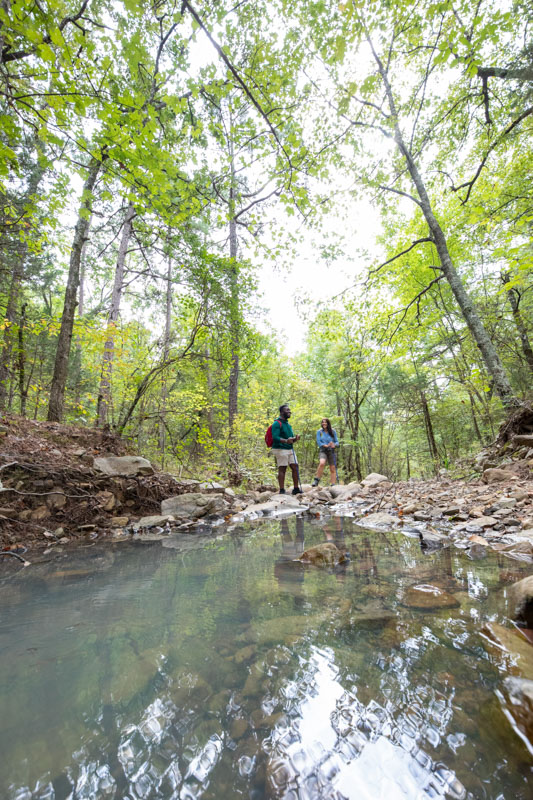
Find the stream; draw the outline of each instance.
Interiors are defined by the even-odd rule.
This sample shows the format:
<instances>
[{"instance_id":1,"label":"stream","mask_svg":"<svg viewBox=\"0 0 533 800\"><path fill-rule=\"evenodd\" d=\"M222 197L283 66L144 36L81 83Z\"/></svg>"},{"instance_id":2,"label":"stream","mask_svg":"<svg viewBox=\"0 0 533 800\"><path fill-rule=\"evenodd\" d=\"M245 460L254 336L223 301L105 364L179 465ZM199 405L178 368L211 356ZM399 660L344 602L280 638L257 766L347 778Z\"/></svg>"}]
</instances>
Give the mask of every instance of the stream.
<instances>
[{"instance_id":1,"label":"stream","mask_svg":"<svg viewBox=\"0 0 533 800\"><path fill-rule=\"evenodd\" d=\"M417 539L396 533L367 532L345 517L311 521L297 517L238 526L232 530L172 536L162 542L80 546L52 552L25 569L13 559L0 562L0 642L2 670L0 693L0 797L6 800L58 800L90 798L175 798L180 800L246 798L394 800L432 798L481 798L529 800L533 792L533 757L502 710L501 689L507 666L485 643L481 630L486 621L505 622L503 587L530 573L528 566L492 552L474 561L456 547L424 554ZM304 549L330 539L350 558L333 570L304 565L294 560ZM407 589L414 585L436 585L453 597L452 607L419 609L409 605Z\"/></svg>"}]
</instances>

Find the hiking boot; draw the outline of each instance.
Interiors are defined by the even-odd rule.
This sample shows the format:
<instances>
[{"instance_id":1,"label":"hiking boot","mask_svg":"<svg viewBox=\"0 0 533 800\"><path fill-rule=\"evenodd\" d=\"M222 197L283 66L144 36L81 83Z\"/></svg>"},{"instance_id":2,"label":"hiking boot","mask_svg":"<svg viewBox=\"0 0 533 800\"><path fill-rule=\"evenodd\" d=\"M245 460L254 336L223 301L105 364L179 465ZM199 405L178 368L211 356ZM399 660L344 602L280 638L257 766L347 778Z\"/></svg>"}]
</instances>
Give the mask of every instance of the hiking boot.
<instances>
[{"instance_id":1,"label":"hiking boot","mask_svg":"<svg viewBox=\"0 0 533 800\"><path fill-rule=\"evenodd\" d=\"M281 495L286 494L286 490L283 488L284 489L280 489L278 493Z\"/></svg>"},{"instance_id":2,"label":"hiking boot","mask_svg":"<svg viewBox=\"0 0 533 800\"><path fill-rule=\"evenodd\" d=\"M301 489L297 487L293 488L293 489L291 494L294 495L301 494L303 493Z\"/></svg>"},{"instance_id":3,"label":"hiking boot","mask_svg":"<svg viewBox=\"0 0 533 800\"><path fill-rule=\"evenodd\" d=\"M318 486L319 484L320 478L315 477L313 480L312 485L313 488Z\"/></svg>"}]
</instances>

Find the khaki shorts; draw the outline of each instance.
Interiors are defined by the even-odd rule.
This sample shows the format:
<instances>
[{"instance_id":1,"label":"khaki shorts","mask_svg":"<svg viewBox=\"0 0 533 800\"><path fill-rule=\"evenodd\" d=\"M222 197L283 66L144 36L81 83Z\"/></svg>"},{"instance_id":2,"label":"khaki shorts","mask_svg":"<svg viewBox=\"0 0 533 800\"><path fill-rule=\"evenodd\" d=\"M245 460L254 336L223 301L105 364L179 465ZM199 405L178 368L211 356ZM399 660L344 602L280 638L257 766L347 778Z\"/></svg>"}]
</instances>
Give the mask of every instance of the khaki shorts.
<instances>
[{"instance_id":1,"label":"khaki shorts","mask_svg":"<svg viewBox=\"0 0 533 800\"><path fill-rule=\"evenodd\" d=\"M287 466L291 464L297 464L296 460L295 455L293 450L281 449L272 449L272 452L276 460L277 466L280 467Z\"/></svg>"},{"instance_id":2,"label":"khaki shorts","mask_svg":"<svg viewBox=\"0 0 533 800\"><path fill-rule=\"evenodd\" d=\"M326 460L329 466L335 465L335 449L332 448L320 447L319 452L319 460Z\"/></svg>"}]
</instances>

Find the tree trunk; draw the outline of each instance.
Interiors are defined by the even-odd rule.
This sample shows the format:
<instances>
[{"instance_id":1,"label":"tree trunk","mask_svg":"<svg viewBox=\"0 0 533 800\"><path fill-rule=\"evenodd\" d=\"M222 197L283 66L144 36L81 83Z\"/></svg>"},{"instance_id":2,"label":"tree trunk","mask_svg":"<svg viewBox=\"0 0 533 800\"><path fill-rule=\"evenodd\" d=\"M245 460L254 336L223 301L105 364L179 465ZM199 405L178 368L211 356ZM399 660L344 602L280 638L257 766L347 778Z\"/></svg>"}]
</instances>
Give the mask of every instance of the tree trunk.
<instances>
[{"instance_id":1,"label":"tree trunk","mask_svg":"<svg viewBox=\"0 0 533 800\"><path fill-rule=\"evenodd\" d=\"M468 391L469 397L471 413L474 429L476 436L480 444L483 446L484 444L483 438L480 431L478 423L474 399L472 392Z\"/></svg>"},{"instance_id":2,"label":"tree trunk","mask_svg":"<svg viewBox=\"0 0 533 800\"><path fill-rule=\"evenodd\" d=\"M2 349L0 356L0 409L5 406L7 394L7 386L9 375L9 366L15 341L13 334L16 321L18 303L24 276L24 267L28 249L28 237L30 232L26 229L26 236L20 241L15 256L11 280L9 288L5 317L7 324L5 328ZM38 161L41 150L40 144L36 140L35 145L37 156L37 160L29 176L27 189L23 200L24 204L31 203L37 192L42 179L46 171L44 166Z\"/></svg>"},{"instance_id":3,"label":"tree trunk","mask_svg":"<svg viewBox=\"0 0 533 800\"><path fill-rule=\"evenodd\" d=\"M230 270L230 365L228 397L228 411L229 445L228 449L229 463L229 481L231 485L239 485L242 479L239 461L239 452L235 429L235 422L238 412L239 353L240 335L239 292L237 259L238 249L237 223L235 216L235 188L236 184L233 142L231 136L231 127L232 121L230 113L230 134L228 142L230 160L231 182L229 198L229 220Z\"/></svg>"},{"instance_id":4,"label":"tree trunk","mask_svg":"<svg viewBox=\"0 0 533 800\"><path fill-rule=\"evenodd\" d=\"M26 417L26 404L28 388L25 381L25 366L26 360L24 338L24 329L26 321L26 304L22 305L18 329L18 359L19 381L20 409L21 416Z\"/></svg>"},{"instance_id":5,"label":"tree trunk","mask_svg":"<svg viewBox=\"0 0 533 800\"><path fill-rule=\"evenodd\" d=\"M132 230L132 224L135 214L134 205L130 202L127 209L123 225L122 234L118 252L110 307L107 326L107 338L104 348L97 406L97 427L103 427L108 424L108 414L111 403L111 380L114 356L114 343L116 324L119 315L124 279L125 262Z\"/></svg>"},{"instance_id":6,"label":"tree trunk","mask_svg":"<svg viewBox=\"0 0 533 800\"><path fill-rule=\"evenodd\" d=\"M75 311L76 310L82 248L88 236L93 197L92 193L94 189L103 161L93 158L88 167L88 172L84 185L79 213L75 228L69 266L69 271L64 300L63 312L58 340L48 408L48 421L61 421L64 408L64 397L66 385Z\"/></svg>"},{"instance_id":7,"label":"tree trunk","mask_svg":"<svg viewBox=\"0 0 533 800\"><path fill-rule=\"evenodd\" d=\"M75 390L74 403L76 407L80 406L81 400L82 357L82 346L80 336L77 336L76 338L74 364L75 362L74 373L74 378ZM79 318L83 317L85 310L85 306L84 302L85 296L86 255L88 239L86 239L82 247L80 262L80 278L78 298L78 314ZM89 222L89 229L92 222L92 216Z\"/></svg>"},{"instance_id":8,"label":"tree trunk","mask_svg":"<svg viewBox=\"0 0 533 800\"><path fill-rule=\"evenodd\" d=\"M163 344L163 361L167 361L169 356L170 346L171 319L172 309L172 262L169 255L167 269L166 306L165 324ZM166 435L166 414L167 392L167 382L166 373L163 373L161 392L160 421L159 424L159 444L161 455L162 466L164 469L165 459Z\"/></svg>"},{"instance_id":9,"label":"tree trunk","mask_svg":"<svg viewBox=\"0 0 533 800\"><path fill-rule=\"evenodd\" d=\"M369 36L367 36L384 85L389 107L394 124L394 139L399 150L406 163L408 171L418 193L419 204L427 223L439 257L442 271L449 284L467 325L480 351L487 370L494 382L494 387L504 406L510 407L518 404L504 368L473 303L466 290L454 266L448 249L445 235L435 216L424 182L411 152L405 142L400 128L397 110L387 72L375 50Z\"/></svg>"},{"instance_id":10,"label":"tree trunk","mask_svg":"<svg viewBox=\"0 0 533 800\"><path fill-rule=\"evenodd\" d=\"M518 334L525 359L531 373L533 374L533 351L519 306L520 295L513 287L506 290L507 297L512 310L513 317ZM502 274L502 281L504 285L508 285L510 278L510 274Z\"/></svg>"},{"instance_id":11,"label":"tree trunk","mask_svg":"<svg viewBox=\"0 0 533 800\"><path fill-rule=\"evenodd\" d=\"M434 464L435 473L438 471L439 463L439 455L435 439L433 427L426 396L424 391L420 391L420 401L423 413L426 432L430 454Z\"/></svg>"}]
</instances>

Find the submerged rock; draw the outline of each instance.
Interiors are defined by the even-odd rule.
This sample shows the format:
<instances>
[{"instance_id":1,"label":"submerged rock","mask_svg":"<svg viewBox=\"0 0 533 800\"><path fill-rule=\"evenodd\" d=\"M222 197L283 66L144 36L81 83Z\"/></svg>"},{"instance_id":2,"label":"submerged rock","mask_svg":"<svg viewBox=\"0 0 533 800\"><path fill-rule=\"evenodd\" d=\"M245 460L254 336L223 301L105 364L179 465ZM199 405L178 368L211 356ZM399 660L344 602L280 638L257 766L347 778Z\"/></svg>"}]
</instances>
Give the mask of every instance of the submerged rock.
<instances>
[{"instance_id":1,"label":"submerged rock","mask_svg":"<svg viewBox=\"0 0 533 800\"><path fill-rule=\"evenodd\" d=\"M406 591L402 603L407 607L427 610L458 607L460 603L455 597L444 590L431 584L419 584L408 587Z\"/></svg>"},{"instance_id":2,"label":"submerged rock","mask_svg":"<svg viewBox=\"0 0 533 800\"><path fill-rule=\"evenodd\" d=\"M302 553L298 560L304 563L310 563L319 566L335 566L346 561L346 556L332 542L326 542L310 548Z\"/></svg>"},{"instance_id":3,"label":"submerged rock","mask_svg":"<svg viewBox=\"0 0 533 800\"><path fill-rule=\"evenodd\" d=\"M504 684L508 700L507 707L514 719L519 729L528 740L533 750L533 681L516 677L506 677Z\"/></svg>"},{"instance_id":4,"label":"submerged rock","mask_svg":"<svg viewBox=\"0 0 533 800\"><path fill-rule=\"evenodd\" d=\"M528 628L533 628L533 574L511 585L507 590L510 615L514 619L525 623Z\"/></svg>"},{"instance_id":5,"label":"submerged rock","mask_svg":"<svg viewBox=\"0 0 533 800\"><path fill-rule=\"evenodd\" d=\"M495 622L490 622L483 627L481 632L484 636L484 645L489 652L500 657L505 662L508 672L513 675L518 675L533 681L533 646L520 632L517 628L509 629Z\"/></svg>"}]
</instances>

